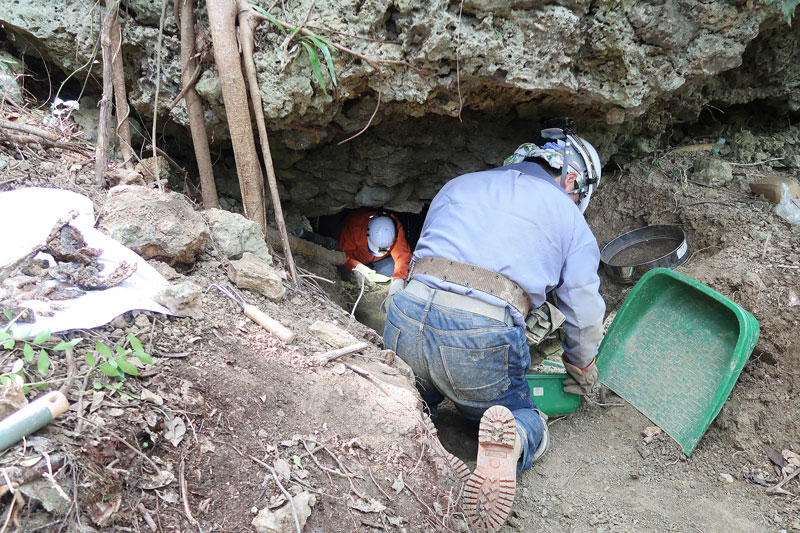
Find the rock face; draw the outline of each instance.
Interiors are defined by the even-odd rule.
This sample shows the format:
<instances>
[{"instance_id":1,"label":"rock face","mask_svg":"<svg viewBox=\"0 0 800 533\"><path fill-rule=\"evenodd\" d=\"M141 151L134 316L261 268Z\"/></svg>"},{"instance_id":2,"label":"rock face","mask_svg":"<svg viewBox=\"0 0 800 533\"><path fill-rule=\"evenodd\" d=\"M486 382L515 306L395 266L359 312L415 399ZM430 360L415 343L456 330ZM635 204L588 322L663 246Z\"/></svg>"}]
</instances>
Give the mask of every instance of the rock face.
<instances>
[{"instance_id":1,"label":"rock face","mask_svg":"<svg viewBox=\"0 0 800 533\"><path fill-rule=\"evenodd\" d=\"M301 46L286 56L280 46L285 37L267 22L257 31L256 58L264 112L268 119L283 200L307 215L319 215L361 205L381 205L400 211L419 212L443 183L458 174L497 165L522 142L534 140L542 119L566 114L575 117L581 134L599 147L603 159L627 157L654 150L665 131L677 124L696 121L703 110L758 102L778 114L800 110L800 65L795 56L800 33L788 26L772 3L717 0L589 1L531 1L465 0L460 17L457 1L344 0L314 5L312 17L325 27L315 31L368 57L393 63L369 63L336 50L333 59L339 86L323 93ZM0 22L17 50L37 55L81 79L87 73L78 68L89 60L101 9L87 0L66 3L33 1L0 4ZM159 5L143 0L127 3L123 24L123 50L131 104L141 116L152 116ZM162 43L159 108L165 116L168 103L179 91L178 31L169 9ZM204 101L209 137L219 144L228 137L218 73L207 62L196 88ZM293 3L288 13L275 11L281 19L297 22L304 18L311 0ZM170 118L180 126L189 123L183 102L170 111ZM336 144L364 128L377 107L368 132L341 146ZM198 10L199 25L206 29L205 12ZM91 75L101 78L100 65L95 65Z\"/></svg>"},{"instance_id":2,"label":"rock face","mask_svg":"<svg viewBox=\"0 0 800 533\"><path fill-rule=\"evenodd\" d=\"M171 265L178 263L193 263L196 256L205 248L209 235L201 215L196 213L185 197L177 193L165 193L139 186L128 186L122 185L111 189L101 215L98 228L147 259L158 259Z\"/></svg>"}]
</instances>

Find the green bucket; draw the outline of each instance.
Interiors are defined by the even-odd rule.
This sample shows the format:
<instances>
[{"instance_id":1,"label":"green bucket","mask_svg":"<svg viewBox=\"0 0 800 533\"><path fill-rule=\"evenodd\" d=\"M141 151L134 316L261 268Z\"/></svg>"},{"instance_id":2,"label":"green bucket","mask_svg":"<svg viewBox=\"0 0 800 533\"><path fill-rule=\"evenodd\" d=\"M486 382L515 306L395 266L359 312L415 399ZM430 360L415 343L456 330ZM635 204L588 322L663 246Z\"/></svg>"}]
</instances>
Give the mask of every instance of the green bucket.
<instances>
[{"instance_id":1,"label":"green bucket","mask_svg":"<svg viewBox=\"0 0 800 533\"><path fill-rule=\"evenodd\" d=\"M577 410L580 405L581 396L563 392L563 381L569 377L567 373L558 373L556 374L528 374L525 376L531 391L536 407L548 416L559 416L568 414Z\"/></svg>"}]
</instances>

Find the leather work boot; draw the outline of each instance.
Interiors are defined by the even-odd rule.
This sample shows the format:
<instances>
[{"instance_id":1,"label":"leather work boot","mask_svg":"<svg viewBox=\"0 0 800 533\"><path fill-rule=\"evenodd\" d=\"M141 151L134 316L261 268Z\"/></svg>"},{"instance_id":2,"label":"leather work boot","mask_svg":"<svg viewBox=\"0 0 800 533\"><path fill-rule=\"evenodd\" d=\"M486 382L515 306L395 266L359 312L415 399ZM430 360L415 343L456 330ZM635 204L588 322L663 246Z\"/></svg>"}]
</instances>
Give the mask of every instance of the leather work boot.
<instances>
[{"instance_id":1,"label":"leather work boot","mask_svg":"<svg viewBox=\"0 0 800 533\"><path fill-rule=\"evenodd\" d=\"M428 439L427 440L438 475L442 476L446 476L451 473L463 482L467 480L471 473L469 469L463 461L446 450L442 444L438 437L438 430L428 416L423 414L423 418Z\"/></svg>"},{"instance_id":2,"label":"leather work boot","mask_svg":"<svg viewBox=\"0 0 800 533\"><path fill-rule=\"evenodd\" d=\"M478 455L476 469L467 480L464 492L466 514L477 532L493 532L499 529L505 522L511 509L516 489L516 472L517 464L522 448L522 443L516 428L516 422L510 410L503 406L496 405L488 409L484 414L480 422Z\"/></svg>"}]
</instances>

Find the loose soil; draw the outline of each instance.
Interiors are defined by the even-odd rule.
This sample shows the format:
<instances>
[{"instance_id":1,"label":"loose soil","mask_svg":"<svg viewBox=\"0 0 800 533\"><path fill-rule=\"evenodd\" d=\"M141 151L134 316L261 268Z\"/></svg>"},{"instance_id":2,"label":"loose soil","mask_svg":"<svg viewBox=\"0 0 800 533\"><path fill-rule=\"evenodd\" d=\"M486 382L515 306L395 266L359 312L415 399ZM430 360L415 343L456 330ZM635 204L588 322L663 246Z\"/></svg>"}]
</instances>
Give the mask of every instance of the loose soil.
<instances>
[{"instance_id":1,"label":"loose soil","mask_svg":"<svg viewBox=\"0 0 800 533\"><path fill-rule=\"evenodd\" d=\"M255 531L251 523L258 509L280 507L284 491L308 491L317 498L304 531L468 531L460 517L459 486L451 477L436 475L422 427L419 401L406 365L382 352L379 332L351 319L349 312L332 302L352 302L353 290L307 278L297 289L289 285L286 300L275 304L245 290L246 299L298 333L297 341L287 347L244 317L236 306L215 290L203 295L203 320L130 312L103 328L68 335L113 343L134 332L157 359L139 378L128 378L124 389L135 398L110 393L100 400L86 380L77 380L68 392L72 410L22 445L0 455L5 470L24 477L47 471L41 460L32 467L23 459L48 452L55 477L70 501L57 507L44 497L47 486L23 496L23 506L11 508L12 494L0 491L0 531ZM605 178L586 215L601 246L627 230L651 223L681 224L695 253L680 270L732 299L754 314L761 326L760 339L728 401L690 458L685 458L677 444L613 392L586 397L576 413L549 420L553 448L531 470L519 476L514 508L504 531L800 531L800 480L783 487L793 495L768 495L765 490L783 477L766 455L773 450L800 452L797 400L800 384L797 307L800 290L800 227L791 227L775 215L773 204L742 190L742 184L760 175L753 167L736 167L738 182L726 188L706 187L673 177L672 168L688 168L691 154L665 154L658 167L643 161ZM75 165L74 157L52 152L17 161L0 173L0 190L26 186L57 186L85 193L101 208L106 191L94 188L90 160L71 178L64 165ZM360 355L345 357L345 365L314 366L308 357L332 348L307 331L316 319L334 323L372 345ZM477 431L445 405L436 422L444 445L474 467ZM159 265L175 281L187 279L201 286L227 282L224 259L210 247L195 265L174 271ZM601 290L611 314L620 307L630 288L602 278ZM331 280L337 279L334 268L298 259L299 266ZM157 484L151 462L174 475L172 482ZM65 375L66 360L54 359L55 378ZM145 389L164 401L144 400ZM352 364L370 372L368 377L352 371ZM14 513L19 525L2 525ZM74 372L84 372L81 352Z\"/></svg>"}]
</instances>

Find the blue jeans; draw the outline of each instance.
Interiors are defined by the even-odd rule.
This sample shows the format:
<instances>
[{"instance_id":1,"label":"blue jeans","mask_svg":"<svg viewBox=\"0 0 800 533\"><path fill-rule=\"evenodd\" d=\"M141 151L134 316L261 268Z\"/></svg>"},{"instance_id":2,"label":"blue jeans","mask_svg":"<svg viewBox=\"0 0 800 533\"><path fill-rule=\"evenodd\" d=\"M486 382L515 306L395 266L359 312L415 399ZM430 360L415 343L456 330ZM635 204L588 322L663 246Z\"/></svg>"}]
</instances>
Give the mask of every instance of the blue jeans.
<instances>
[{"instance_id":1,"label":"blue jeans","mask_svg":"<svg viewBox=\"0 0 800 533\"><path fill-rule=\"evenodd\" d=\"M517 467L518 473L531 467L532 457L542 438L543 422L538 414L525 376L530 365L530 355L523 329L514 325L508 313L504 322L474 313L432 304L433 291L427 301L402 290L392 298L388 308L384 334L385 347L392 350L412 368L415 374L417 387L424 402L433 410L445 397L451 400L466 419L477 424L486 409L494 405L504 405L514 414L522 443L523 452Z\"/></svg>"}]
</instances>

